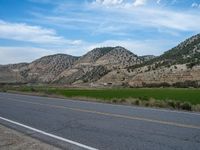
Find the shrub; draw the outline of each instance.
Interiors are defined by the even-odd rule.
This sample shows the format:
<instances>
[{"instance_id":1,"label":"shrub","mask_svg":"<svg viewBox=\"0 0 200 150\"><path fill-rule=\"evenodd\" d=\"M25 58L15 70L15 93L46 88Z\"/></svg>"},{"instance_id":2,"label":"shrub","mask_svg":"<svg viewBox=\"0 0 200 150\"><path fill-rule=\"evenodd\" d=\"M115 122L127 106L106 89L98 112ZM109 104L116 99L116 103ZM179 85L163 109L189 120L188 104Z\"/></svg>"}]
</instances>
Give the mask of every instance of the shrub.
<instances>
[{"instance_id":1,"label":"shrub","mask_svg":"<svg viewBox=\"0 0 200 150\"><path fill-rule=\"evenodd\" d=\"M148 102L149 106L155 106L156 102L156 100L152 99L151 98Z\"/></svg>"},{"instance_id":2,"label":"shrub","mask_svg":"<svg viewBox=\"0 0 200 150\"><path fill-rule=\"evenodd\" d=\"M142 84L144 88L145 87L153 88L156 87L170 87L171 85L170 84L166 82L158 83L150 83L148 84L143 82Z\"/></svg>"},{"instance_id":3,"label":"shrub","mask_svg":"<svg viewBox=\"0 0 200 150\"><path fill-rule=\"evenodd\" d=\"M130 67L129 69L128 67L127 70L130 74L131 70Z\"/></svg>"},{"instance_id":4,"label":"shrub","mask_svg":"<svg viewBox=\"0 0 200 150\"><path fill-rule=\"evenodd\" d=\"M170 100L168 101L167 102L168 106L173 107L171 108L175 108L175 102Z\"/></svg>"},{"instance_id":5,"label":"shrub","mask_svg":"<svg viewBox=\"0 0 200 150\"><path fill-rule=\"evenodd\" d=\"M121 103L125 103L127 101L124 99L120 99L119 103L120 102Z\"/></svg>"},{"instance_id":6,"label":"shrub","mask_svg":"<svg viewBox=\"0 0 200 150\"><path fill-rule=\"evenodd\" d=\"M0 92L7 92L7 89L3 88L0 88Z\"/></svg>"},{"instance_id":7,"label":"shrub","mask_svg":"<svg viewBox=\"0 0 200 150\"><path fill-rule=\"evenodd\" d=\"M36 92L36 89L33 87L31 87L30 90L32 92Z\"/></svg>"},{"instance_id":8,"label":"shrub","mask_svg":"<svg viewBox=\"0 0 200 150\"><path fill-rule=\"evenodd\" d=\"M117 103L117 100L116 99L112 99L112 103Z\"/></svg>"},{"instance_id":9,"label":"shrub","mask_svg":"<svg viewBox=\"0 0 200 150\"><path fill-rule=\"evenodd\" d=\"M196 64L195 62L190 62L192 63L186 64L186 65L188 69L192 69Z\"/></svg>"},{"instance_id":10,"label":"shrub","mask_svg":"<svg viewBox=\"0 0 200 150\"><path fill-rule=\"evenodd\" d=\"M165 101L161 101L157 100L151 98L148 102L149 104L149 106L154 107L158 107L162 108L167 106Z\"/></svg>"},{"instance_id":11,"label":"shrub","mask_svg":"<svg viewBox=\"0 0 200 150\"><path fill-rule=\"evenodd\" d=\"M148 101L150 99L146 96L139 97L140 100L143 100Z\"/></svg>"},{"instance_id":12,"label":"shrub","mask_svg":"<svg viewBox=\"0 0 200 150\"><path fill-rule=\"evenodd\" d=\"M181 109L181 102L177 101L176 103L175 101L175 106L177 109Z\"/></svg>"},{"instance_id":13,"label":"shrub","mask_svg":"<svg viewBox=\"0 0 200 150\"><path fill-rule=\"evenodd\" d=\"M48 95L52 94L50 90L49 89L45 89L44 92L44 93Z\"/></svg>"},{"instance_id":14,"label":"shrub","mask_svg":"<svg viewBox=\"0 0 200 150\"><path fill-rule=\"evenodd\" d=\"M140 105L140 101L139 100L135 100L134 103L136 105Z\"/></svg>"},{"instance_id":15,"label":"shrub","mask_svg":"<svg viewBox=\"0 0 200 150\"><path fill-rule=\"evenodd\" d=\"M149 103L147 102L143 104L147 107L149 106Z\"/></svg>"},{"instance_id":16,"label":"shrub","mask_svg":"<svg viewBox=\"0 0 200 150\"><path fill-rule=\"evenodd\" d=\"M200 104L196 104L198 105L193 105L192 108L193 111L199 111L200 113Z\"/></svg>"},{"instance_id":17,"label":"shrub","mask_svg":"<svg viewBox=\"0 0 200 150\"><path fill-rule=\"evenodd\" d=\"M184 88L193 87L198 88L199 86L198 81L188 81L190 80L182 82L177 82L172 85L175 87L180 88Z\"/></svg>"},{"instance_id":18,"label":"shrub","mask_svg":"<svg viewBox=\"0 0 200 150\"><path fill-rule=\"evenodd\" d=\"M129 100L130 104L139 106L140 104L140 100L138 99L131 99Z\"/></svg>"},{"instance_id":19,"label":"shrub","mask_svg":"<svg viewBox=\"0 0 200 150\"><path fill-rule=\"evenodd\" d=\"M190 103L186 102L185 102L180 105L181 109L191 111L192 109L192 105Z\"/></svg>"}]
</instances>

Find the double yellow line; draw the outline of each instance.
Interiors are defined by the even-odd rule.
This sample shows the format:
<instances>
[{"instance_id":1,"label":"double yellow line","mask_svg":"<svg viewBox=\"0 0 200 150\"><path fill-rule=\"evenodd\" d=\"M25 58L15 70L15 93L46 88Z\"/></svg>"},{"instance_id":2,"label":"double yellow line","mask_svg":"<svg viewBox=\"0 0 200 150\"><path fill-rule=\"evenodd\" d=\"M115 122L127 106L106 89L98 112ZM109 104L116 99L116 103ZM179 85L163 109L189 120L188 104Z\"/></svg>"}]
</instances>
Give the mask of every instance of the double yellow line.
<instances>
[{"instance_id":1,"label":"double yellow line","mask_svg":"<svg viewBox=\"0 0 200 150\"><path fill-rule=\"evenodd\" d=\"M164 125L168 125L173 126L185 128L196 129L200 130L200 126L185 124L178 123L174 122L170 122L166 121L152 119L140 117L130 116L118 114L103 112L92 110L83 109L79 108L63 106L58 105L44 104L36 102L32 102L23 100L17 100L15 99L9 98L9 100L18 102L31 104L43 106L47 106L53 108L61 109L65 109L81 112L95 114L104 116L120 118L124 119L135 120L147 122L160 124Z\"/></svg>"}]
</instances>

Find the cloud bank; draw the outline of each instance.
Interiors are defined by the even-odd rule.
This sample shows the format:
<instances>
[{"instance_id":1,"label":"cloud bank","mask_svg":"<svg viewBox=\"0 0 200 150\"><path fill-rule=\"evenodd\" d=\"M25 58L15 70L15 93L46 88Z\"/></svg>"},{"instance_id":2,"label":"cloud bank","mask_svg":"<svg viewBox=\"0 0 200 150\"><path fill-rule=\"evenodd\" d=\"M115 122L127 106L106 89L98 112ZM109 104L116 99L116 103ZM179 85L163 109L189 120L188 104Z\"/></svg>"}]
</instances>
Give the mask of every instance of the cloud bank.
<instances>
[{"instance_id":1,"label":"cloud bank","mask_svg":"<svg viewBox=\"0 0 200 150\"><path fill-rule=\"evenodd\" d=\"M79 40L71 41L73 40L68 40L61 36L58 36L55 30L51 29L44 28L39 26L34 26L28 25L25 23L14 23L6 22L2 20L0 20L0 38L5 39L15 40L29 42L40 44L57 44L55 45L62 44L69 44L73 45L75 44L79 44L80 42Z\"/></svg>"}]
</instances>

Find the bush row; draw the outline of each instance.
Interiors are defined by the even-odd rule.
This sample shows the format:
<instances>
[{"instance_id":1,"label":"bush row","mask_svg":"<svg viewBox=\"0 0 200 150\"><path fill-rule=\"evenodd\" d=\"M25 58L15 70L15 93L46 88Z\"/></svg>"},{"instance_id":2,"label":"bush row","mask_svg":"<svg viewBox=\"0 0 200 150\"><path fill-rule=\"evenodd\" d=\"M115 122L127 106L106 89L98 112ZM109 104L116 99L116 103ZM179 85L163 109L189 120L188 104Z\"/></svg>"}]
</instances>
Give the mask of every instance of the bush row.
<instances>
[{"instance_id":1,"label":"bush row","mask_svg":"<svg viewBox=\"0 0 200 150\"><path fill-rule=\"evenodd\" d=\"M168 82L156 83L152 83L150 84L146 83L142 83L142 86L145 87L150 87L148 88L157 87L171 87L182 88L186 88L190 87L199 88L200 86L200 81L186 81L182 82L177 82L172 84L166 83Z\"/></svg>"}]
</instances>

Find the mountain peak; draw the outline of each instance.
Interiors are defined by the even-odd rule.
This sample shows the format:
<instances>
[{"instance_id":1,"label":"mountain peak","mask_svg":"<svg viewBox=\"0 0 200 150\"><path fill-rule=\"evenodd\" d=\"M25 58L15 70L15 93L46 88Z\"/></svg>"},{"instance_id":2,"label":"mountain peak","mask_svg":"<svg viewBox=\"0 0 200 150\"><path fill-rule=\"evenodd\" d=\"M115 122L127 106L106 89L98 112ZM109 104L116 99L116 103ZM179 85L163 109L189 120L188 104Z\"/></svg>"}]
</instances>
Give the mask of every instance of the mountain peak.
<instances>
[{"instance_id":1,"label":"mountain peak","mask_svg":"<svg viewBox=\"0 0 200 150\"><path fill-rule=\"evenodd\" d=\"M101 57L112 50L113 49L115 48L113 47L102 47L100 48L96 48L90 51L81 57L80 56L79 60L76 62L80 64L93 63L99 59Z\"/></svg>"}]
</instances>

